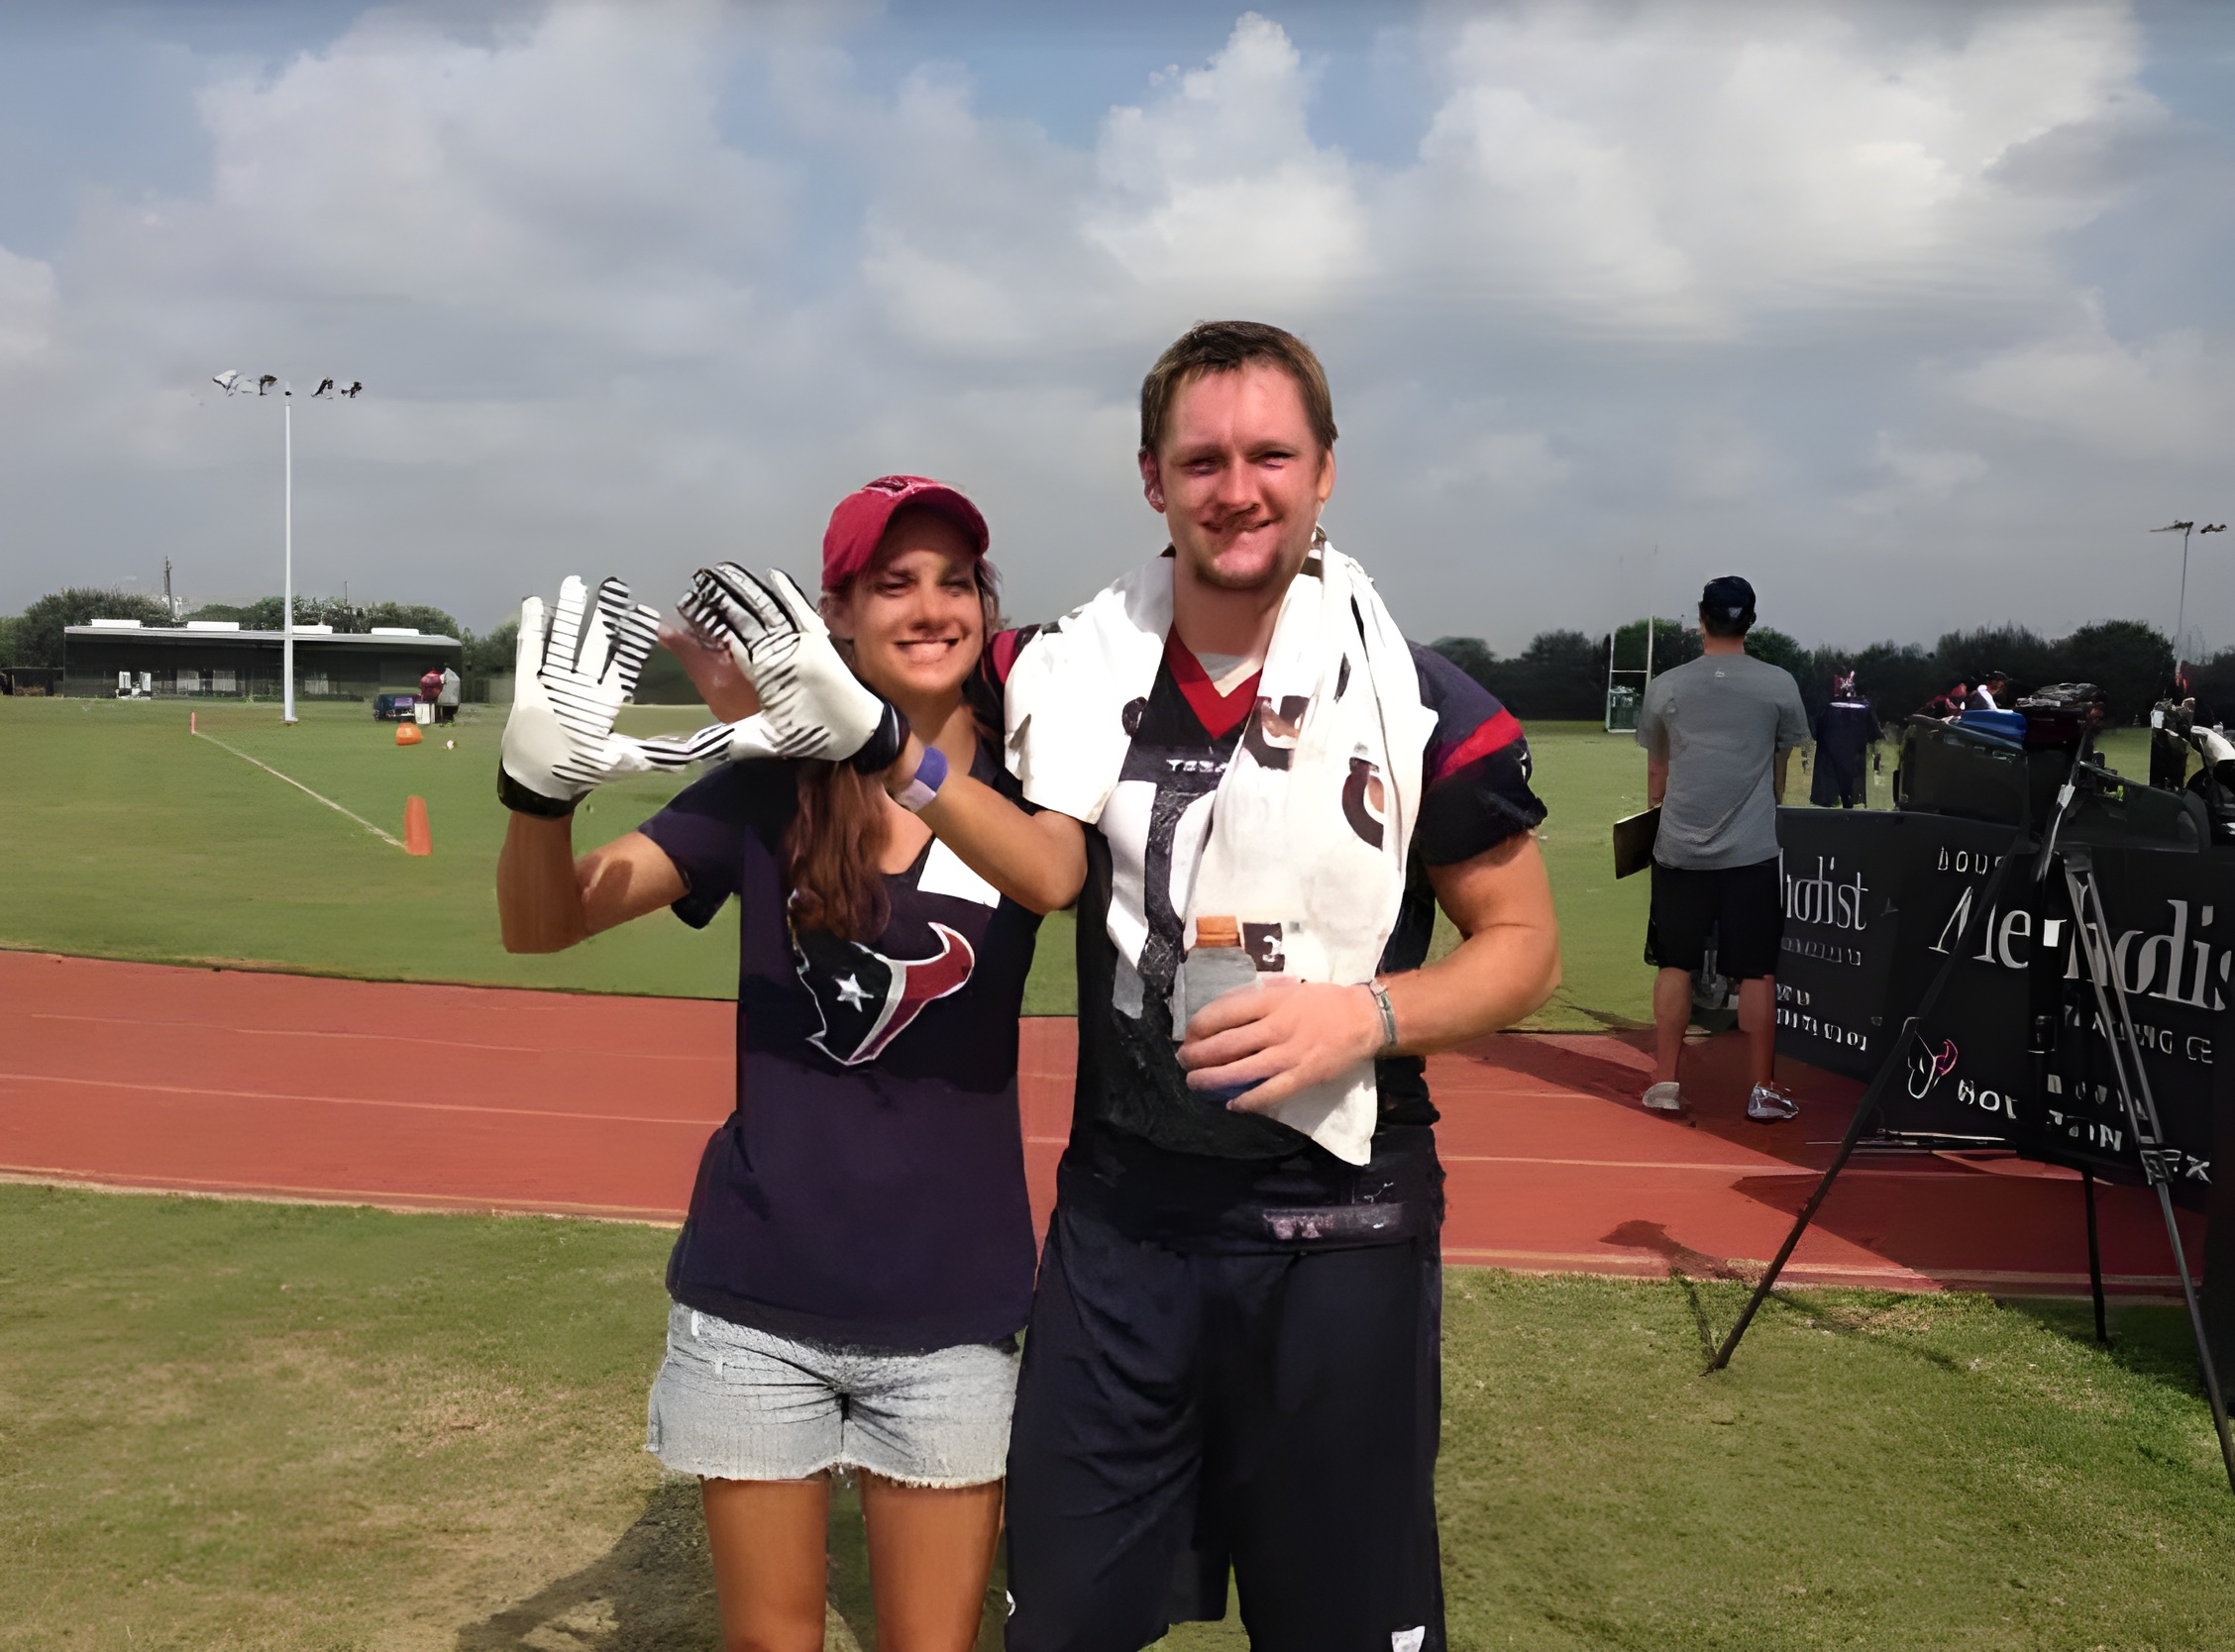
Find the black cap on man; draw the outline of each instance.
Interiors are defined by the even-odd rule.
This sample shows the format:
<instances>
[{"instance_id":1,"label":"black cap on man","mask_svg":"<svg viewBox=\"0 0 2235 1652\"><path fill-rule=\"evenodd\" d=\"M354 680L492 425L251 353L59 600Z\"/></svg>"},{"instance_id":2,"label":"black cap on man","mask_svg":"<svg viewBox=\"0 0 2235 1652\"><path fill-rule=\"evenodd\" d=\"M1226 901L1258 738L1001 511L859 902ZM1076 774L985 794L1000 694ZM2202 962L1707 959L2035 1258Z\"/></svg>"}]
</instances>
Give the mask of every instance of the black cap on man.
<instances>
[{"instance_id":1,"label":"black cap on man","mask_svg":"<svg viewBox=\"0 0 2235 1652\"><path fill-rule=\"evenodd\" d=\"M1744 636L1756 619L1755 590L1746 578L1735 575L1723 575L1707 581L1700 600L1700 610L1703 626L1710 635L1727 638Z\"/></svg>"}]
</instances>

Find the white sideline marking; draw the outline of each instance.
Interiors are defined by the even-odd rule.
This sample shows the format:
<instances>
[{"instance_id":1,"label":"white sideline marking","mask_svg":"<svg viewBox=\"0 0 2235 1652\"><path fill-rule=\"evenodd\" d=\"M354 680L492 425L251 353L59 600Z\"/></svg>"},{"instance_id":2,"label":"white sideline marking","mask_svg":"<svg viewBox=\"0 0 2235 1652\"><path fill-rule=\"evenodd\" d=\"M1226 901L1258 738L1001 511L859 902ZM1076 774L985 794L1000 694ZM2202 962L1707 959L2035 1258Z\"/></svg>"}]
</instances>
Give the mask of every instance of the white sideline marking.
<instances>
[{"instance_id":1,"label":"white sideline marking","mask_svg":"<svg viewBox=\"0 0 2235 1652\"><path fill-rule=\"evenodd\" d=\"M384 1046L412 1044L453 1051L472 1050L513 1055L535 1055L548 1053L545 1046L494 1045L443 1038L419 1037L389 1033L322 1029L221 1025L204 1019L176 1020L123 1016L94 1016L58 1012L23 1011L27 1019L76 1022L137 1028L185 1027L245 1036L345 1039L375 1041ZM721 1065L726 1072L733 1058L728 1051L715 1055L637 1051L625 1053L631 1063L667 1060ZM0 1022L9 1013L0 1009ZM1048 1138L1065 1142L1069 1138Z\"/></svg>"},{"instance_id":2,"label":"white sideline marking","mask_svg":"<svg viewBox=\"0 0 2235 1652\"><path fill-rule=\"evenodd\" d=\"M192 1086L141 1081L0 1071L0 1084L40 1085L55 1084L155 1094L213 1097L230 1100L282 1101L418 1111L533 1117L590 1122L676 1126L702 1130L723 1120L711 1114L691 1118L606 1114L469 1103L399 1100L373 1096L354 1096L282 1091L257 1091L215 1086Z\"/></svg>"},{"instance_id":3,"label":"white sideline marking","mask_svg":"<svg viewBox=\"0 0 2235 1652\"><path fill-rule=\"evenodd\" d=\"M192 736L202 739L248 762L302 791L319 802L353 820L383 841L400 850L405 848L401 841L346 808L280 772L197 729Z\"/></svg>"}]
</instances>

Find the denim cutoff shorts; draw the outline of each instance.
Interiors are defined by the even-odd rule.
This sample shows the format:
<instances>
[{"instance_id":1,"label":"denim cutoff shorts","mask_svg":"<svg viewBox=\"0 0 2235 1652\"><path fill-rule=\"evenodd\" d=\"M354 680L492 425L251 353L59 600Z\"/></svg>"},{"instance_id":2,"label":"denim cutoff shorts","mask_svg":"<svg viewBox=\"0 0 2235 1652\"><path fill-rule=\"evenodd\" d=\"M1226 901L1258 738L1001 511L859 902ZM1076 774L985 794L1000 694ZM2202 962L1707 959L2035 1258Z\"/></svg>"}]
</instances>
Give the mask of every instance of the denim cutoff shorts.
<instances>
[{"instance_id":1,"label":"denim cutoff shorts","mask_svg":"<svg viewBox=\"0 0 2235 1652\"><path fill-rule=\"evenodd\" d=\"M838 1466L861 1469L912 1487L955 1488L1003 1479L1019 1357L1013 1344L965 1344L920 1353L830 1345L786 1338L678 1304L671 1304L666 1357L649 1394L647 1447L669 1470L705 1478L765 1481L804 1479Z\"/></svg>"}]
</instances>

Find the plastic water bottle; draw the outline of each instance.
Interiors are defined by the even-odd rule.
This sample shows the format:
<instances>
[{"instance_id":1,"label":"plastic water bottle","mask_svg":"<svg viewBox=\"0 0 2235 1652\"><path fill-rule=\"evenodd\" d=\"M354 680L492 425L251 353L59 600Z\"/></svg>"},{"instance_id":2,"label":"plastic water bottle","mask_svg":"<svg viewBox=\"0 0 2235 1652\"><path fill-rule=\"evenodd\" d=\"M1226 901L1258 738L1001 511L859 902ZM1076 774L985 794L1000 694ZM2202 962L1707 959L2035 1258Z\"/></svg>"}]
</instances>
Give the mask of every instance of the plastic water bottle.
<instances>
[{"instance_id":1,"label":"plastic water bottle","mask_svg":"<svg viewBox=\"0 0 2235 1652\"><path fill-rule=\"evenodd\" d=\"M1259 977L1254 961L1242 946L1238 920L1231 916L1199 916L1196 921L1196 943L1183 960L1182 976L1184 1020L1181 1030L1208 1004L1233 990L1256 988ZM1248 1084L1227 1088L1196 1090L1203 1100L1221 1106L1253 1086Z\"/></svg>"},{"instance_id":2,"label":"plastic water bottle","mask_svg":"<svg viewBox=\"0 0 2235 1652\"><path fill-rule=\"evenodd\" d=\"M1238 920L1230 916L1206 916L1196 919L1196 945L1187 953L1183 967L1185 1018L1190 1021L1210 1002L1231 990L1255 987L1259 981L1255 963L1242 946Z\"/></svg>"}]
</instances>

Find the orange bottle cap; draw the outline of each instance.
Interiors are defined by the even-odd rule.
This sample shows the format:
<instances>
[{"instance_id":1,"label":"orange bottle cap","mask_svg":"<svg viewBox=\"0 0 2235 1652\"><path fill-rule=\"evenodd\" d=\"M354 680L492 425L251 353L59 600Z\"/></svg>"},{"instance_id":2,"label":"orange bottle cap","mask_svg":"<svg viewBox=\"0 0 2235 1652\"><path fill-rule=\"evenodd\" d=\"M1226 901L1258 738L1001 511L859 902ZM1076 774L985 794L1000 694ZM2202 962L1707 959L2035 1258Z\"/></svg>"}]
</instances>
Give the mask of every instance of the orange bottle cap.
<instances>
[{"instance_id":1,"label":"orange bottle cap","mask_svg":"<svg viewBox=\"0 0 2235 1652\"><path fill-rule=\"evenodd\" d=\"M1211 947L1238 948L1241 944L1238 920L1232 915L1199 916L1196 920L1196 947Z\"/></svg>"}]
</instances>

